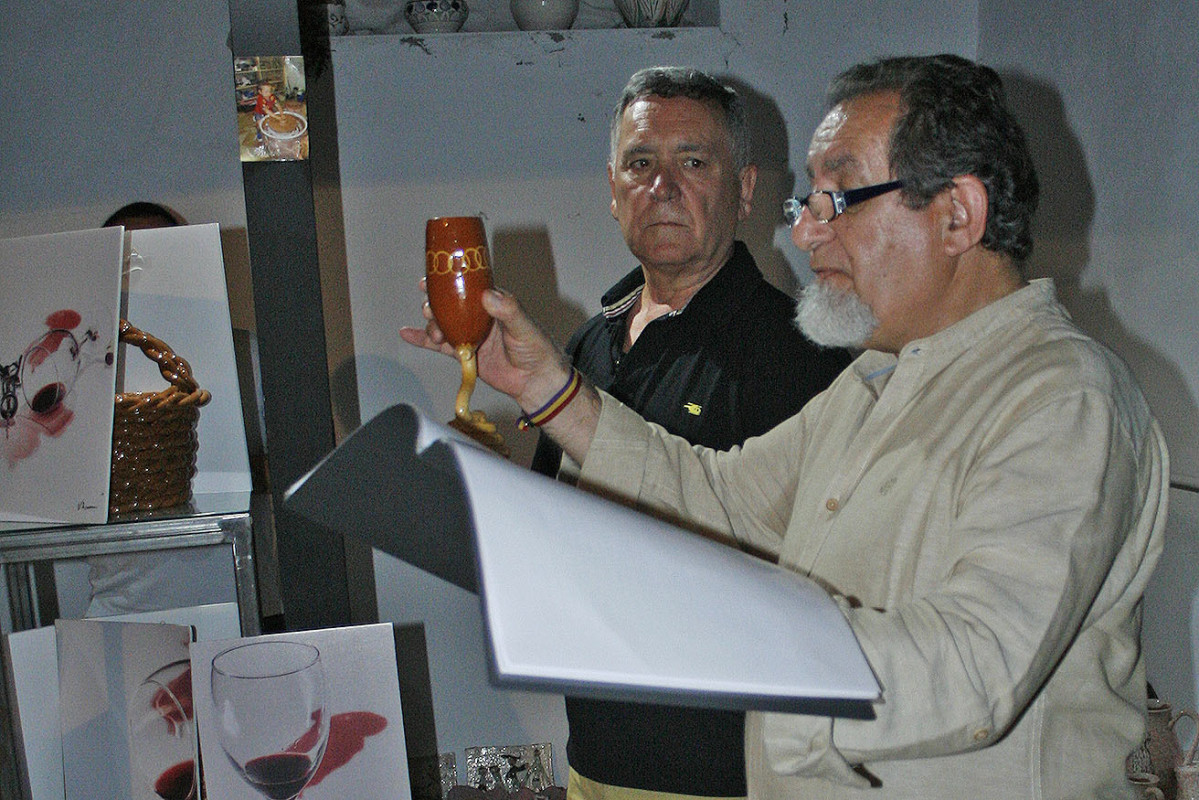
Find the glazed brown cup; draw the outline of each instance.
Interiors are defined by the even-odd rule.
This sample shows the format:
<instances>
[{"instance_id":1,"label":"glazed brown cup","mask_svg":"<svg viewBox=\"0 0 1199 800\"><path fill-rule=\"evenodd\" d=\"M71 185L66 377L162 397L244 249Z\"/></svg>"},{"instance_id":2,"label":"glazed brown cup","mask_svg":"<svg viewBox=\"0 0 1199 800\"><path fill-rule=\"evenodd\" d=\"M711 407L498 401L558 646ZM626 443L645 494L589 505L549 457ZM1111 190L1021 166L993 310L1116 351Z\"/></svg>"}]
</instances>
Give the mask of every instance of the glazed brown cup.
<instances>
[{"instance_id":1,"label":"glazed brown cup","mask_svg":"<svg viewBox=\"0 0 1199 800\"><path fill-rule=\"evenodd\" d=\"M489 333L493 320L482 307L481 300L483 291L493 286L485 229L481 217L438 217L426 221L426 287L429 304L437 324L452 346L470 345L477 347Z\"/></svg>"}]
</instances>

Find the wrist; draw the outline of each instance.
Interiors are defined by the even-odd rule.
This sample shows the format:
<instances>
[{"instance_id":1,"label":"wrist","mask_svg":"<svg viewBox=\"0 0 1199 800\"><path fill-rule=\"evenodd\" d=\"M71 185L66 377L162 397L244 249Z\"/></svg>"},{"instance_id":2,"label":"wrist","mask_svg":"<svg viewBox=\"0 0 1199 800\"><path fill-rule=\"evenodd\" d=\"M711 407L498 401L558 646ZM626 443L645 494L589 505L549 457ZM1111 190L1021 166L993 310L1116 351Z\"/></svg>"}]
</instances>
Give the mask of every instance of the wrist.
<instances>
[{"instance_id":1,"label":"wrist","mask_svg":"<svg viewBox=\"0 0 1199 800\"><path fill-rule=\"evenodd\" d=\"M556 382L557 389L540 403L526 402L523 397L520 405L525 412L517 419L518 429L525 430L544 425L553 419L575 400L583 384L582 375L572 365L565 376Z\"/></svg>"}]
</instances>

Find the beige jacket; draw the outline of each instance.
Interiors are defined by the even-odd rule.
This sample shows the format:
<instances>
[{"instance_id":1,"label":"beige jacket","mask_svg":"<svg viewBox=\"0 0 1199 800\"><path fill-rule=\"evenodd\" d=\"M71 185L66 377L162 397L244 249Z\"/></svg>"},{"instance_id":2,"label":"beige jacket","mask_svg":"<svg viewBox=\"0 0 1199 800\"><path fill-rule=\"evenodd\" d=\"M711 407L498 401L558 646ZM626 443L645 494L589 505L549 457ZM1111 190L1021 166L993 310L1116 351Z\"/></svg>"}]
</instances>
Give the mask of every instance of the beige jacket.
<instances>
[{"instance_id":1,"label":"beige jacket","mask_svg":"<svg viewBox=\"0 0 1199 800\"><path fill-rule=\"evenodd\" d=\"M684 515L776 556L780 563L821 581L840 601L884 690L875 720L863 721L768 713L748 715L747 752L751 798L827 798L1128 798L1123 759L1143 738L1146 683L1139 641L1142 595L1162 548L1168 486L1168 459L1160 431L1126 365L1075 327L1055 299L1051 282L1041 279L930 338L910 343L898 357L867 351L800 414L739 449L723 453L688 447L605 396L600 424L582 472L582 483Z\"/></svg>"}]
</instances>

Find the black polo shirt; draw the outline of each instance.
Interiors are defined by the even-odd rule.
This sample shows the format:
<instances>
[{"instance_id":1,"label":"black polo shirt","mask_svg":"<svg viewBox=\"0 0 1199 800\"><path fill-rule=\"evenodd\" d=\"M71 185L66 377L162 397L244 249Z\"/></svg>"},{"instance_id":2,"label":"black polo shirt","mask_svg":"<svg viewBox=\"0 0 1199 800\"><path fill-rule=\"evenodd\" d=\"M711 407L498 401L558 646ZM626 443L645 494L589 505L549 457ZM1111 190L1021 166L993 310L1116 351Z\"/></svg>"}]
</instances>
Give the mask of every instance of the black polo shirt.
<instances>
[{"instance_id":1,"label":"black polo shirt","mask_svg":"<svg viewBox=\"0 0 1199 800\"><path fill-rule=\"evenodd\" d=\"M823 390L852 359L847 351L818 348L803 337L794 324L795 301L763 278L747 248L738 241L727 264L680 310L650 321L627 354L623 350L628 316L644 285L640 266L628 274L603 296L603 311L583 325L568 342L567 353L589 380L650 420L693 443L726 450L794 415L811 396ZM569 734L566 756L571 767L591 780L610 785L664 792L713 796L745 796L744 714L740 712L566 697ZM560 462L560 451L543 436L533 460L533 469L553 476Z\"/></svg>"}]
</instances>

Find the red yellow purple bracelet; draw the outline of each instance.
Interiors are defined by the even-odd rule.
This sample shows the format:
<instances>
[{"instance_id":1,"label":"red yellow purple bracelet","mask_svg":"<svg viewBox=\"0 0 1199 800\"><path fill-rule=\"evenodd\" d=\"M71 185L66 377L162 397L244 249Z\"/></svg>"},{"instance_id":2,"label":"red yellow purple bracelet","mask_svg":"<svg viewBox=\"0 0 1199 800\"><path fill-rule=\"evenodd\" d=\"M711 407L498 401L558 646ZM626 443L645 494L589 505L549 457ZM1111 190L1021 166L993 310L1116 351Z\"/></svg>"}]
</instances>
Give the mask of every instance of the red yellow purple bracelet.
<instances>
[{"instance_id":1,"label":"red yellow purple bracelet","mask_svg":"<svg viewBox=\"0 0 1199 800\"><path fill-rule=\"evenodd\" d=\"M577 369L572 367L570 377L566 383L548 402L535 412L523 414L517 419L517 425L520 430L527 430L531 427L540 426L548 422L561 412L576 396L581 386L581 376Z\"/></svg>"}]
</instances>

